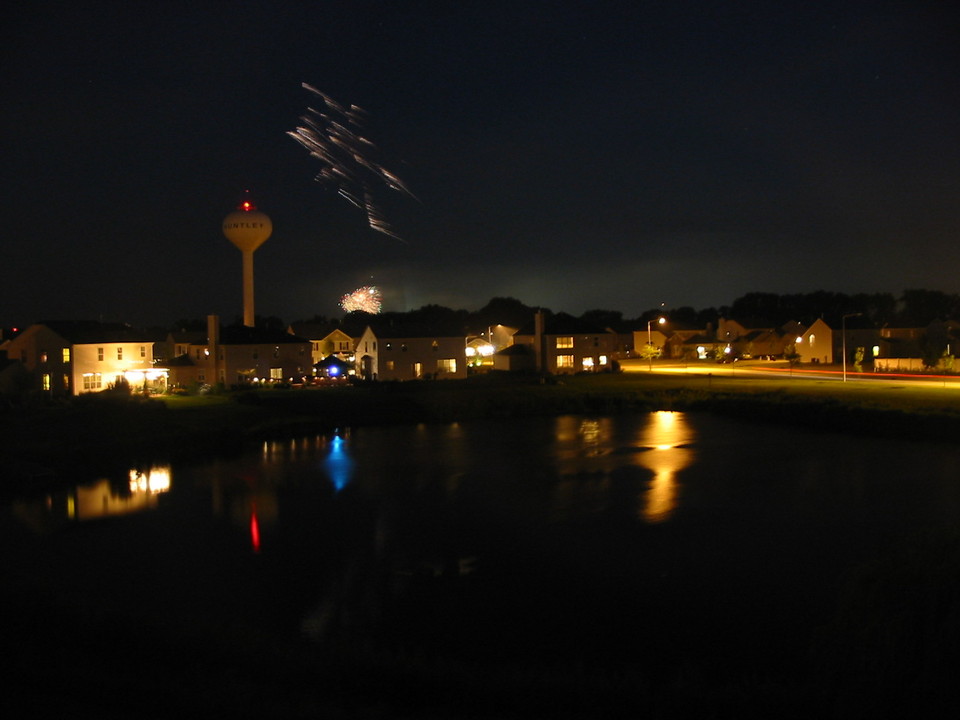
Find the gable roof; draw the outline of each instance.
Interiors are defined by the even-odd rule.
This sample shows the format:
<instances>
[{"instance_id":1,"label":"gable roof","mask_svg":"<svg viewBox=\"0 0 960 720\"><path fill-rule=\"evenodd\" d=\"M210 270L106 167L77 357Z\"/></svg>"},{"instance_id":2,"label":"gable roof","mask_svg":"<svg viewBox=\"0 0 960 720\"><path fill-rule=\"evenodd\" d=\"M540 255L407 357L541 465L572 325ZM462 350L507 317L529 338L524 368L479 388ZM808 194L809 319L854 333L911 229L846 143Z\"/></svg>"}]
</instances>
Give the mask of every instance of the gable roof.
<instances>
[{"instance_id":1,"label":"gable roof","mask_svg":"<svg viewBox=\"0 0 960 720\"><path fill-rule=\"evenodd\" d=\"M591 334L595 335L608 334L610 330L590 321L586 321L563 312L559 313L546 315L544 323L544 335L551 335ZM535 320L525 325L517 331L516 335L535 335Z\"/></svg>"},{"instance_id":2,"label":"gable roof","mask_svg":"<svg viewBox=\"0 0 960 720\"><path fill-rule=\"evenodd\" d=\"M286 344L308 344L310 341L282 330L274 330L245 326L229 326L221 329L220 338L220 345L252 345L271 344L275 345Z\"/></svg>"},{"instance_id":3,"label":"gable roof","mask_svg":"<svg viewBox=\"0 0 960 720\"><path fill-rule=\"evenodd\" d=\"M114 343L127 342L154 342L156 338L151 337L149 332L121 323L103 323L96 321L44 321L37 324L46 327L72 344Z\"/></svg>"}]
</instances>

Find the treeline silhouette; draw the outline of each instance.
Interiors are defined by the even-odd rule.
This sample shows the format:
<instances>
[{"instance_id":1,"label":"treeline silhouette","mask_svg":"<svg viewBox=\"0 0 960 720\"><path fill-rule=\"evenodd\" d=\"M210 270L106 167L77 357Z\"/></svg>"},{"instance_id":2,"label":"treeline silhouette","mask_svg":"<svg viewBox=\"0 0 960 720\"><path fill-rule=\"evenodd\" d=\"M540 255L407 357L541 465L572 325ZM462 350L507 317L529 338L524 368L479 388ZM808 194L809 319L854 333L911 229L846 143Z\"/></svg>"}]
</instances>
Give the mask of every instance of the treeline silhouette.
<instances>
[{"instance_id":1,"label":"treeline silhouette","mask_svg":"<svg viewBox=\"0 0 960 720\"><path fill-rule=\"evenodd\" d=\"M620 332L644 328L648 320L664 315L674 327L704 328L710 325L715 326L719 318L733 319L749 327L778 327L792 320L808 326L820 317L831 326L838 326L845 315L847 327L924 327L935 321L960 320L960 295L935 290L907 289L898 296L891 293L868 293L848 294L828 291L788 294L750 292L734 300L730 305L697 309L690 306L652 308L633 318L628 318L620 311L600 309L589 310L578 316L526 304L513 297L494 297L480 310L470 311L431 304L405 312L386 312L376 315L353 311L341 317L316 316L289 324L274 316L256 318L256 325L264 329L285 330L292 324L307 323L338 327L351 336L359 336L367 325L430 328L435 332L446 334L478 334L498 324L522 329L532 324L535 312L542 311L551 317L578 320L585 326L609 328ZM178 320L177 329L204 329L206 320ZM242 324L238 316L233 323Z\"/></svg>"}]
</instances>

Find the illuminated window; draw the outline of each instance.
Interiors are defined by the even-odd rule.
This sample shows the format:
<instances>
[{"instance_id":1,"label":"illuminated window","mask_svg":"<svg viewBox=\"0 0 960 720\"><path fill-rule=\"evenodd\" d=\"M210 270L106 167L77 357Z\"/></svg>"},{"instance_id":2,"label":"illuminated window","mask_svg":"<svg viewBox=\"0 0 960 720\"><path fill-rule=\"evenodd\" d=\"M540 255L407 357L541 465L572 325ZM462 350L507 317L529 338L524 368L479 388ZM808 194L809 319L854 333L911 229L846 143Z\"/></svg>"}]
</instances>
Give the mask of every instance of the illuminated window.
<instances>
[{"instance_id":1,"label":"illuminated window","mask_svg":"<svg viewBox=\"0 0 960 720\"><path fill-rule=\"evenodd\" d=\"M71 356L71 352L69 347L62 348L62 363L69 363Z\"/></svg>"},{"instance_id":2,"label":"illuminated window","mask_svg":"<svg viewBox=\"0 0 960 720\"><path fill-rule=\"evenodd\" d=\"M42 388L45 392L51 390L51 375L45 372L42 376Z\"/></svg>"},{"instance_id":3,"label":"illuminated window","mask_svg":"<svg viewBox=\"0 0 960 720\"><path fill-rule=\"evenodd\" d=\"M48 360L48 355L46 351L45 350L41 350L39 356L39 362L42 363L46 363Z\"/></svg>"},{"instance_id":4,"label":"illuminated window","mask_svg":"<svg viewBox=\"0 0 960 720\"><path fill-rule=\"evenodd\" d=\"M590 371L594 369L595 362L593 357L584 357L582 360L582 367L584 371Z\"/></svg>"},{"instance_id":5,"label":"illuminated window","mask_svg":"<svg viewBox=\"0 0 960 720\"><path fill-rule=\"evenodd\" d=\"M574 340L572 336L566 337L556 337L556 349L568 349L574 347Z\"/></svg>"},{"instance_id":6,"label":"illuminated window","mask_svg":"<svg viewBox=\"0 0 960 720\"><path fill-rule=\"evenodd\" d=\"M413 374L415 378L421 378L423 374L423 368L422 363L416 361L413 365Z\"/></svg>"},{"instance_id":7,"label":"illuminated window","mask_svg":"<svg viewBox=\"0 0 960 720\"><path fill-rule=\"evenodd\" d=\"M123 358L123 348L121 347L117 347L117 360L122 360Z\"/></svg>"},{"instance_id":8,"label":"illuminated window","mask_svg":"<svg viewBox=\"0 0 960 720\"><path fill-rule=\"evenodd\" d=\"M574 356L571 354L564 354L560 355L557 355L557 369L573 369L574 365Z\"/></svg>"},{"instance_id":9,"label":"illuminated window","mask_svg":"<svg viewBox=\"0 0 960 720\"><path fill-rule=\"evenodd\" d=\"M600 355L599 358L599 363L602 367L603 366L608 364L608 357L605 355Z\"/></svg>"},{"instance_id":10,"label":"illuminated window","mask_svg":"<svg viewBox=\"0 0 960 720\"><path fill-rule=\"evenodd\" d=\"M104 348L98 346L97 351L97 360L99 361L103 361L104 359Z\"/></svg>"},{"instance_id":11,"label":"illuminated window","mask_svg":"<svg viewBox=\"0 0 960 720\"><path fill-rule=\"evenodd\" d=\"M62 378L63 382L63 386L68 392L70 388L70 379L68 375L64 374Z\"/></svg>"},{"instance_id":12,"label":"illuminated window","mask_svg":"<svg viewBox=\"0 0 960 720\"><path fill-rule=\"evenodd\" d=\"M437 369L438 373L456 373L457 369L456 359L452 358L437 359Z\"/></svg>"},{"instance_id":13,"label":"illuminated window","mask_svg":"<svg viewBox=\"0 0 960 720\"><path fill-rule=\"evenodd\" d=\"M83 376L83 389L87 391L98 390L102 387L102 377L100 373L85 373Z\"/></svg>"},{"instance_id":14,"label":"illuminated window","mask_svg":"<svg viewBox=\"0 0 960 720\"><path fill-rule=\"evenodd\" d=\"M392 360L390 360L386 362L386 370L391 371L395 370L395 362Z\"/></svg>"},{"instance_id":15,"label":"illuminated window","mask_svg":"<svg viewBox=\"0 0 960 720\"><path fill-rule=\"evenodd\" d=\"M270 367L270 380L282 380L283 377L282 372L282 368L278 367Z\"/></svg>"},{"instance_id":16,"label":"illuminated window","mask_svg":"<svg viewBox=\"0 0 960 720\"><path fill-rule=\"evenodd\" d=\"M873 356L875 357L879 357L880 351L880 346L878 345L874 345L872 349Z\"/></svg>"},{"instance_id":17,"label":"illuminated window","mask_svg":"<svg viewBox=\"0 0 960 720\"><path fill-rule=\"evenodd\" d=\"M808 338L808 341L810 345L813 345L815 340L815 336L814 334L810 334Z\"/></svg>"}]
</instances>

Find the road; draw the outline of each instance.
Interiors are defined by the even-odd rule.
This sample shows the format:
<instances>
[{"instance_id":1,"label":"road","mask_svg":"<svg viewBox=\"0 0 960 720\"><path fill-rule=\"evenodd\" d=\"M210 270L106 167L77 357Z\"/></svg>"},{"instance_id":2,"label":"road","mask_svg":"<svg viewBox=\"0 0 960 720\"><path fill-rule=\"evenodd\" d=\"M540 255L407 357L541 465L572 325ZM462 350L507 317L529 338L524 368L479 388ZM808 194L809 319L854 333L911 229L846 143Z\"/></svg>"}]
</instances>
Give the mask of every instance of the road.
<instances>
[{"instance_id":1,"label":"road","mask_svg":"<svg viewBox=\"0 0 960 720\"><path fill-rule=\"evenodd\" d=\"M787 361L741 361L730 363L679 363L667 361L650 361L639 359L625 359L620 361L621 371L629 373L690 374L735 377L772 377L806 379L864 384L869 383L883 383L886 388L891 382L903 386L936 386L960 388L960 376L931 374L855 372L849 365L845 373L841 365L799 365L791 367Z\"/></svg>"}]
</instances>

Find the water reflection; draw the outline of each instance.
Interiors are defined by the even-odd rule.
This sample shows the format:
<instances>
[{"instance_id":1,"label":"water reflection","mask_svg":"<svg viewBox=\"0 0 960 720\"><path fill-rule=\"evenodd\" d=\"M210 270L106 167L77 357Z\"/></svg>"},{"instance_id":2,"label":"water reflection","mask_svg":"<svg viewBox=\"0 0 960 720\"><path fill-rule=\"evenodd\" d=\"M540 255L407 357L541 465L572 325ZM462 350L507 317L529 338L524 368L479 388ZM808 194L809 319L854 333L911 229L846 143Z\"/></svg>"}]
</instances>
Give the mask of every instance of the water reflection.
<instances>
[{"instance_id":1,"label":"water reflection","mask_svg":"<svg viewBox=\"0 0 960 720\"><path fill-rule=\"evenodd\" d=\"M648 422L641 430L638 445L649 450L636 456L636 463L653 471L654 475L649 488L641 498L640 517L648 523L658 523L670 519L678 504L678 486L676 475L694 461L695 451L688 446L695 440L695 432L688 422L684 414L678 412L660 411L651 413Z\"/></svg>"},{"instance_id":2,"label":"water reflection","mask_svg":"<svg viewBox=\"0 0 960 720\"><path fill-rule=\"evenodd\" d=\"M169 465L155 465L148 468L131 468L122 480L103 478L76 487L66 491L51 493L39 500L26 500L14 504L14 512L24 524L38 531L45 531L62 521L86 521L147 511L157 507L161 495L171 490L171 469Z\"/></svg>"},{"instance_id":3,"label":"water reflection","mask_svg":"<svg viewBox=\"0 0 960 720\"><path fill-rule=\"evenodd\" d=\"M336 493L340 491L351 481L354 469L354 463L348 452L346 441L338 433L330 441L328 452L323 464L324 469L333 485Z\"/></svg>"},{"instance_id":4,"label":"water reflection","mask_svg":"<svg viewBox=\"0 0 960 720\"><path fill-rule=\"evenodd\" d=\"M170 466L155 466L144 470L136 468L129 470L127 488L123 489L105 478L88 485L79 486L67 498L66 518L80 521L139 512L155 508L158 503L158 496L169 491L171 484Z\"/></svg>"}]
</instances>

